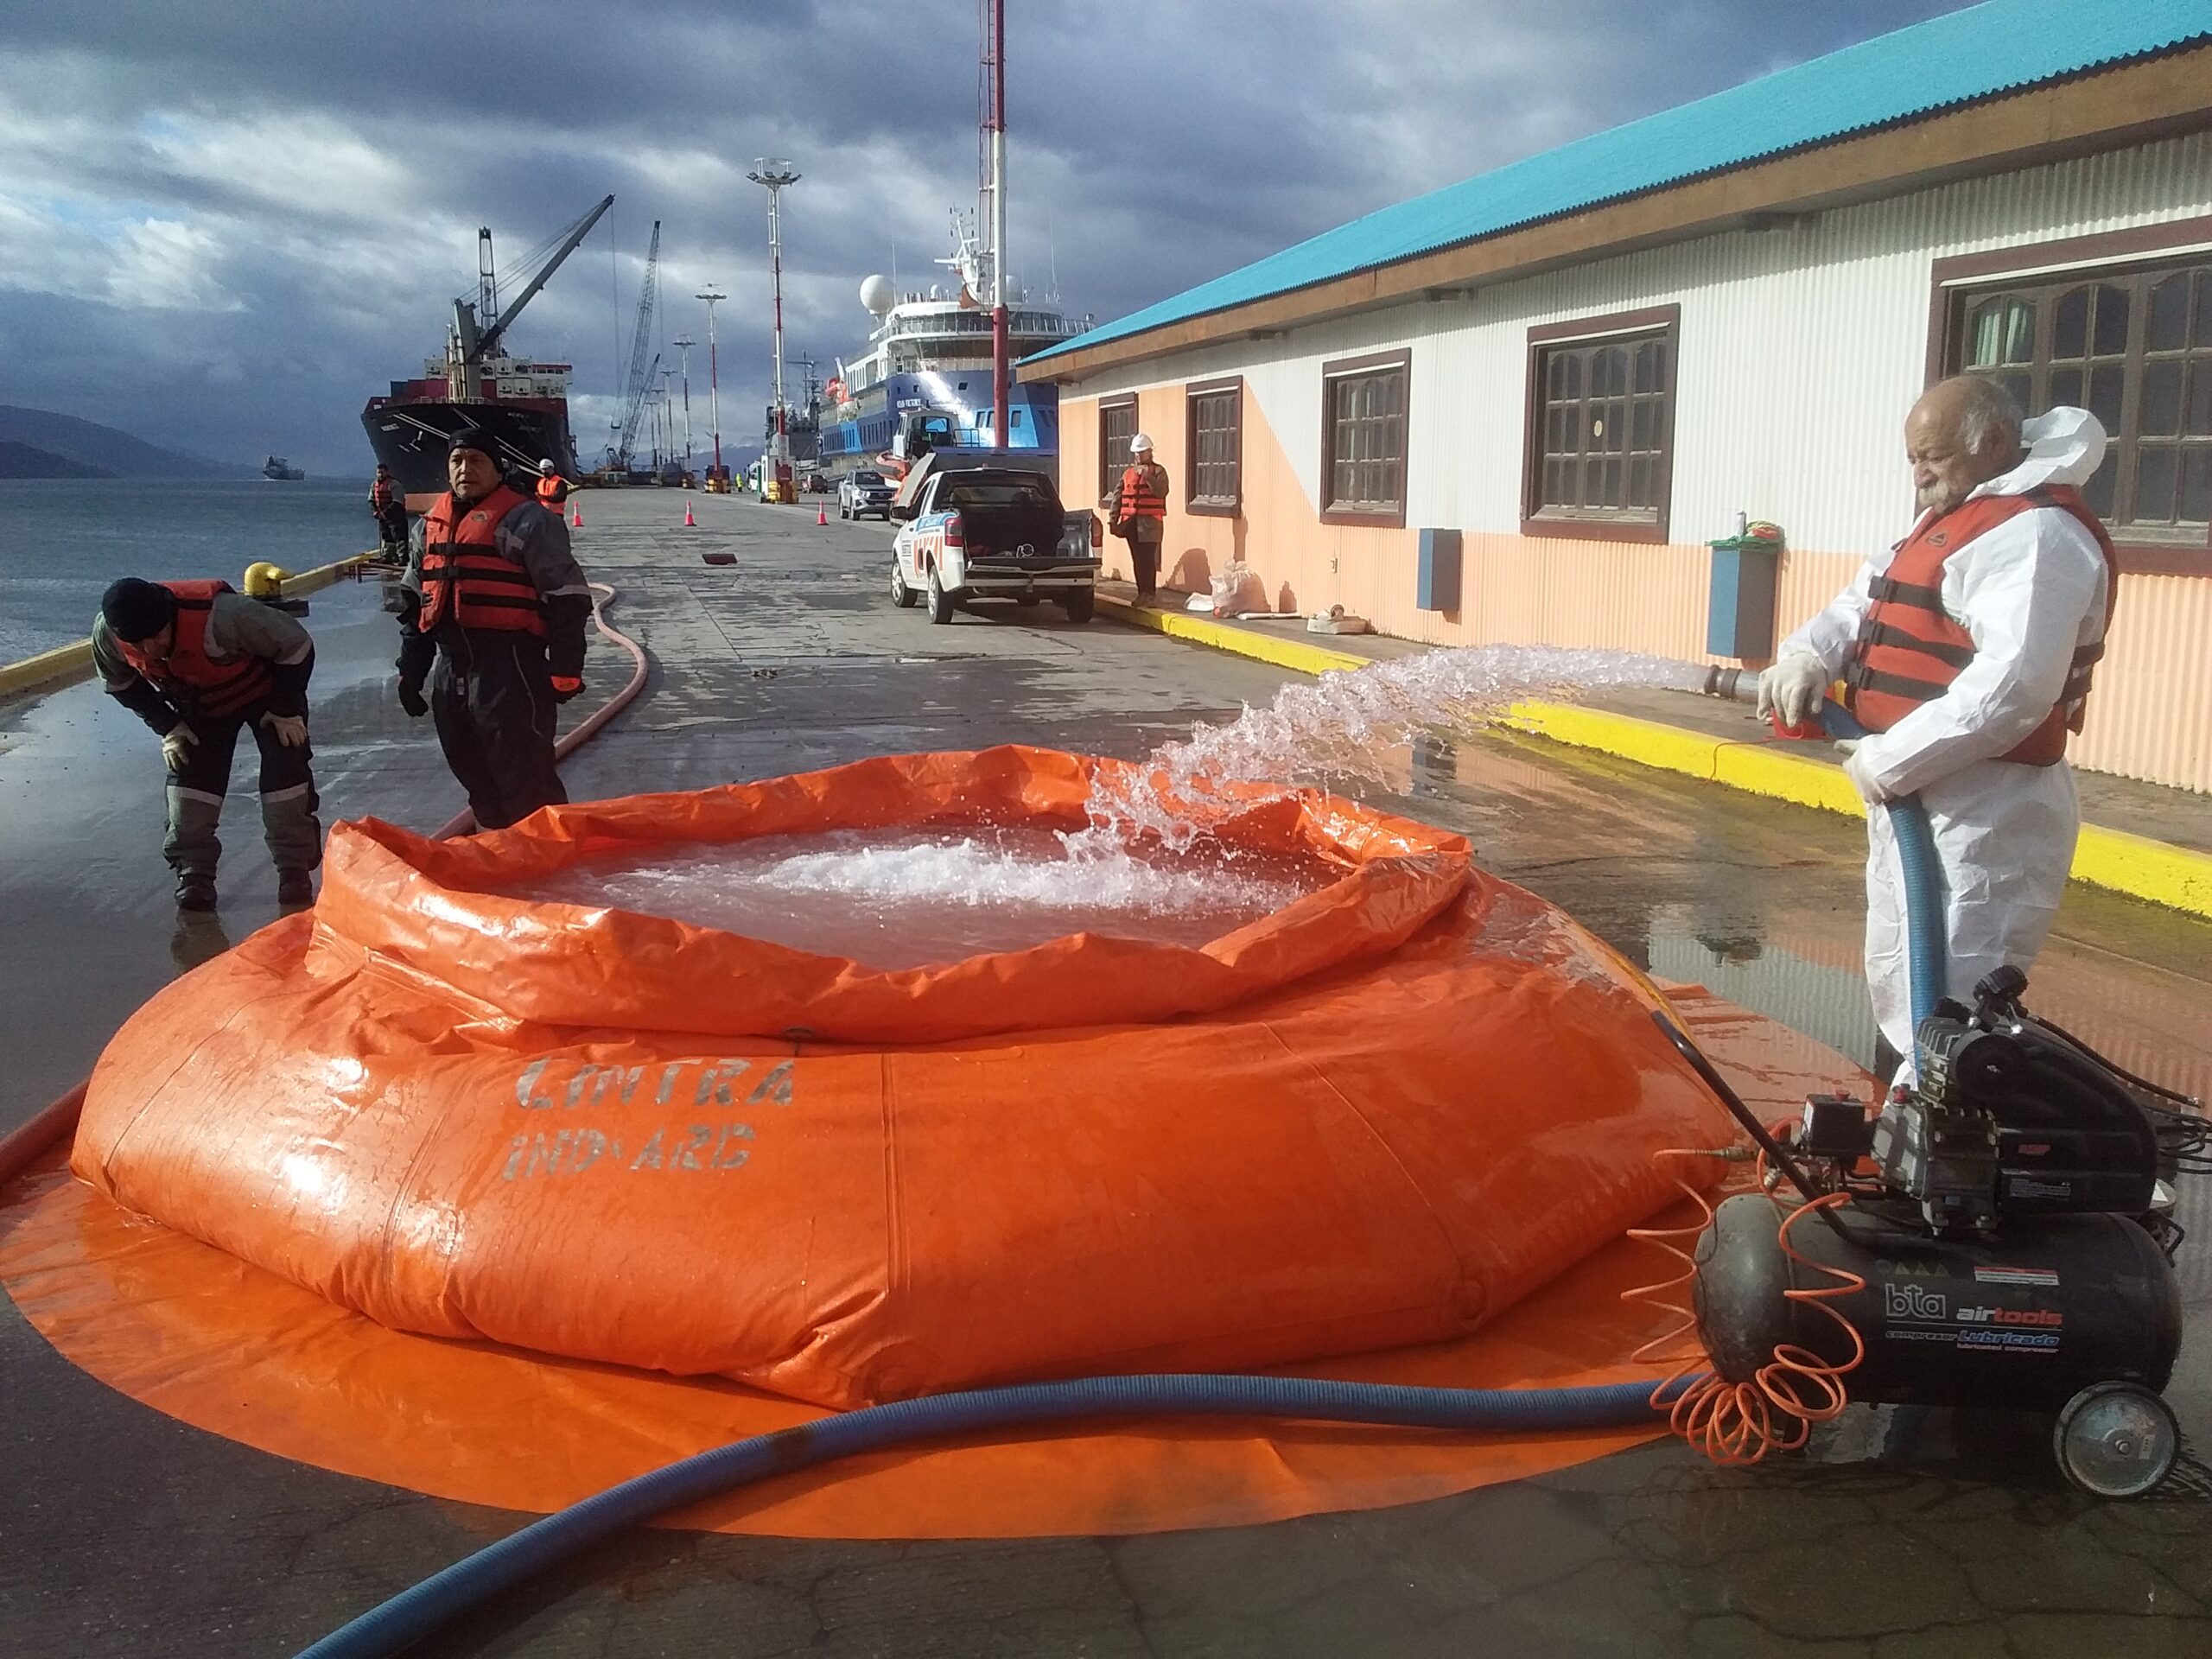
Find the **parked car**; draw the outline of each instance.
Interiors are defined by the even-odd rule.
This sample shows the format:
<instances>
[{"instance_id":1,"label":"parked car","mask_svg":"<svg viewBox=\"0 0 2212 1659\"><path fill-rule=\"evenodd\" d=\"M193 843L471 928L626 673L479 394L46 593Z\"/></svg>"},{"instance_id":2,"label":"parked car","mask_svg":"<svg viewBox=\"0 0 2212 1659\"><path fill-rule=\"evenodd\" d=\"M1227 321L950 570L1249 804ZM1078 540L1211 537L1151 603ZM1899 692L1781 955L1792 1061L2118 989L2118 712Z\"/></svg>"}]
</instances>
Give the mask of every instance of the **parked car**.
<instances>
[{"instance_id":1,"label":"parked car","mask_svg":"<svg viewBox=\"0 0 2212 1659\"><path fill-rule=\"evenodd\" d=\"M897 488L878 472L862 470L848 475L840 480L838 487L838 507L840 518L855 519L872 515L888 522Z\"/></svg>"},{"instance_id":2,"label":"parked car","mask_svg":"<svg viewBox=\"0 0 2212 1659\"><path fill-rule=\"evenodd\" d=\"M904 481L889 513L902 524L893 543L891 592L894 604L907 608L926 598L931 622L945 625L961 605L978 599L1010 599L1027 606L1051 598L1060 605L1071 622L1084 623L1092 616L1103 534L1094 512L1064 509L1051 476L1002 453L984 464L963 464L938 454L924 458Z\"/></svg>"}]
</instances>

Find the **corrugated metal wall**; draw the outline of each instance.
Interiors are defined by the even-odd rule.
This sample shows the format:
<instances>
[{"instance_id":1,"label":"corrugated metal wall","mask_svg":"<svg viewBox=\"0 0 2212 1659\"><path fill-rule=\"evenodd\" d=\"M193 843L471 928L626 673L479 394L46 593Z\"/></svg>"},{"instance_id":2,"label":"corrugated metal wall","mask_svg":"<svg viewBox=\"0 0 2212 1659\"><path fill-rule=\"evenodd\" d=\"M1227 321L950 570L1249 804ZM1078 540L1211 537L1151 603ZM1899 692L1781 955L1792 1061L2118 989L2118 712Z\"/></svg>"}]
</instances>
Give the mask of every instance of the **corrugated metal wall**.
<instances>
[{"instance_id":1,"label":"corrugated metal wall","mask_svg":"<svg viewBox=\"0 0 2212 1659\"><path fill-rule=\"evenodd\" d=\"M1172 406L1182 382L1230 372L1246 377L1249 428L1263 422L1305 498L1300 523L1252 518L1250 556L1274 586L1342 599L1390 632L1446 644L1506 639L1605 644L1703 657L1706 539L1732 531L1738 510L1783 524L1794 550L1783 571L1777 626L1785 632L1834 596L1860 558L1904 532L1912 512L1899 427L1923 379L1933 261L1953 255L2212 213L2212 135L2201 134L1819 213L1782 229L1716 235L1493 286L1467 296L1323 321L1273 340L1230 343L1096 376L1069 390L1067 401L1155 385ZM1669 548L1530 538L1518 535L1528 332L1530 326L1665 303L1681 306ZM2114 639L2077 761L2096 770L2212 791L2212 578L2124 578ZM1344 531L1315 522L1320 468L1320 365L1332 357L1411 346L1408 523L1468 531L1468 604L1449 618L1413 608L1412 532Z\"/></svg>"}]
</instances>

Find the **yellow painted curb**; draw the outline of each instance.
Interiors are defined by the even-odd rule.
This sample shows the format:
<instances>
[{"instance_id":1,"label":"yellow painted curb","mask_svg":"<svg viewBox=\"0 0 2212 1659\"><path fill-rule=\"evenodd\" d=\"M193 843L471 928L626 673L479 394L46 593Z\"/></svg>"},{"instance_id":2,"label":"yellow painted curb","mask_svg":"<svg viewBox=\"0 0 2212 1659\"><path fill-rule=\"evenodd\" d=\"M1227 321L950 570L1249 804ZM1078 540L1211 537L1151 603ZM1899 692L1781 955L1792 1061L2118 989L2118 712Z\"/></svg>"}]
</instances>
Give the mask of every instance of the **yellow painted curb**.
<instances>
[{"instance_id":1,"label":"yellow painted curb","mask_svg":"<svg viewBox=\"0 0 2212 1659\"><path fill-rule=\"evenodd\" d=\"M1118 600L1101 596L1097 602L1101 613L1112 620L1309 674L1364 667L1371 659L1311 644L1301 639L1282 638L1226 626L1205 617L1186 613L1158 611L1134 607Z\"/></svg>"},{"instance_id":2,"label":"yellow painted curb","mask_svg":"<svg viewBox=\"0 0 2212 1659\"><path fill-rule=\"evenodd\" d=\"M1863 818L1866 808L1840 767L1758 743L1732 741L1608 711L1532 700L1514 704L1499 723L1562 743L1792 804ZM2120 830L2084 824L2069 873L2074 880L2197 915L2212 916L2212 855ZM1189 614L1137 610L1113 600L1102 606L1116 620L1308 673L1364 666L1368 659L1294 640L1278 639Z\"/></svg>"},{"instance_id":3,"label":"yellow painted curb","mask_svg":"<svg viewBox=\"0 0 2212 1659\"><path fill-rule=\"evenodd\" d=\"M58 690L90 677L93 671L91 642L86 639L0 668L0 697L36 689ZM286 598L301 597L332 586L373 556L362 552L285 579L281 595Z\"/></svg>"}]
</instances>

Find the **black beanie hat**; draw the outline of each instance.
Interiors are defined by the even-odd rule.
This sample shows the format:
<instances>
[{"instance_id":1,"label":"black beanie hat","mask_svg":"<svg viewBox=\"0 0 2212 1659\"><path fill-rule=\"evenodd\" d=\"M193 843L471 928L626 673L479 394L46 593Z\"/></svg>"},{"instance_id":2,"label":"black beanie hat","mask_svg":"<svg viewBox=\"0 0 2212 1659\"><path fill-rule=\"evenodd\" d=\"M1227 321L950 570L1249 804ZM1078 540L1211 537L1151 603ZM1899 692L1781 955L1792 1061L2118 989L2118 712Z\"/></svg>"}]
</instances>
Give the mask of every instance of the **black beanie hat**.
<instances>
[{"instance_id":1,"label":"black beanie hat","mask_svg":"<svg viewBox=\"0 0 2212 1659\"><path fill-rule=\"evenodd\" d=\"M170 623L175 613L175 602L166 588L140 578L125 577L112 582L104 593L100 603L101 614L109 630L118 640L134 644L152 637Z\"/></svg>"},{"instance_id":2,"label":"black beanie hat","mask_svg":"<svg viewBox=\"0 0 2212 1659\"><path fill-rule=\"evenodd\" d=\"M472 450L485 455L497 465L499 459L494 440L480 430L471 429L456 433L448 443L448 454L461 450Z\"/></svg>"}]
</instances>

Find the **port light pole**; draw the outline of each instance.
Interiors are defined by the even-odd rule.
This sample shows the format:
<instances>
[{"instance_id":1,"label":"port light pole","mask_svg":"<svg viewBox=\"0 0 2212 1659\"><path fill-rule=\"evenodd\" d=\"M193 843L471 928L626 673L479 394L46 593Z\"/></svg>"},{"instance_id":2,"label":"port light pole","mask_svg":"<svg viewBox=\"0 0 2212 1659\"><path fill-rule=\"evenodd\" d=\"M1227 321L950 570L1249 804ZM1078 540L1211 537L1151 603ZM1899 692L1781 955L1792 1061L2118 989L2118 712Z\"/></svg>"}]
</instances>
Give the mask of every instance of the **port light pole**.
<instances>
[{"instance_id":1,"label":"port light pole","mask_svg":"<svg viewBox=\"0 0 2212 1659\"><path fill-rule=\"evenodd\" d=\"M984 42L984 66L988 92L984 116L990 162L993 366L993 434L995 448L1003 450L1008 447L1011 378L1006 251L1006 199L1005 18L1004 0L984 0L987 37Z\"/></svg>"},{"instance_id":2,"label":"port light pole","mask_svg":"<svg viewBox=\"0 0 2212 1659\"><path fill-rule=\"evenodd\" d=\"M694 296L705 303L708 310L710 386L710 429L712 434L714 459L711 477L726 484L728 476L723 466L720 448L717 363L715 345L715 306L727 296L710 286Z\"/></svg>"},{"instance_id":3,"label":"port light pole","mask_svg":"<svg viewBox=\"0 0 2212 1659\"><path fill-rule=\"evenodd\" d=\"M690 472L692 458L692 435L690 417L688 379L688 350L696 342L687 336L678 338L671 342L679 349L683 434L683 469L687 474Z\"/></svg>"},{"instance_id":4,"label":"port light pole","mask_svg":"<svg viewBox=\"0 0 2212 1659\"><path fill-rule=\"evenodd\" d=\"M766 188L769 196L768 223L773 308L774 380L777 426L773 447L775 475L779 484L779 499L791 499L790 452L785 383L783 323L780 286L780 240L779 205L781 191L802 177L789 160L778 157L759 158L747 177Z\"/></svg>"}]
</instances>

